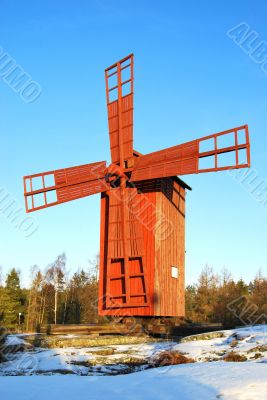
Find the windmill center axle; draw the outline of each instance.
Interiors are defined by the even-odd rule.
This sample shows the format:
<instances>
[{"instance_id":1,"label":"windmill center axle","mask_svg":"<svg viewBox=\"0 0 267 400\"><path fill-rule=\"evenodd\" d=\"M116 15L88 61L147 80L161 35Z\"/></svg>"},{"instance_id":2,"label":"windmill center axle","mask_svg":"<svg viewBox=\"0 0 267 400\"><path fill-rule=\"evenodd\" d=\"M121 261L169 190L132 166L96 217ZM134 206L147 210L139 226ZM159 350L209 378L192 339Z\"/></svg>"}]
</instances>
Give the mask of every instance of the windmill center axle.
<instances>
[{"instance_id":1,"label":"windmill center axle","mask_svg":"<svg viewBox=\"0 0 267 400\"><path fill-rule=\"evenodd\" d=\"M120 166L116 164L110 164L106 170L105 173L105 178L106 182L110 183L112 187L119 186L123 181L124 183L129 180L129 178L124 172L123 168Z\"/></svg>"}]
</instances>

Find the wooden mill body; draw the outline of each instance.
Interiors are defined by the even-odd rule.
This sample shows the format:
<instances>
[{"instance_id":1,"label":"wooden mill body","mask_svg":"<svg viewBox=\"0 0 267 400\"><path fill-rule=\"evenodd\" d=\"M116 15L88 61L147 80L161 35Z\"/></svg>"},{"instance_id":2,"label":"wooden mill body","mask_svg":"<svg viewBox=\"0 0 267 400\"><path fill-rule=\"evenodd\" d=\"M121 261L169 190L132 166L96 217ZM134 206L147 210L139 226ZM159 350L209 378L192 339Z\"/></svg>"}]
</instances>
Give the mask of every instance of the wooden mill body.
<instances>
[{"instance_id":1,"label":"wooden mill body","mask_svg":"<svg viewBox=\"0 0 267 400\"><path fill-rule=\"evenodd\" d=\"M184 316L185 312L184 296L185 286L185 200L186 188L190 189L182 180L173 177L161 179L143 181L138 184L137 200L141 207L139 216L143 237L143 262L137 257L129 261L129 296L133 295L130 301L136 303L135 307L130 307L125 304L126 290L126 278L123 258L119 258L118 254L114 254L112 259L108 259L108 248L110 241L108 226L112 210L109 204L109 192L103 193L101 199L100 271L99 276L99 315L124 316ZM115 305L109 308L106 300L107 294L116 299ZM148 296L149 300L148 305L144 305L144 296ZM137 305L142 302L142 306Z\"/></svg>"}]
</instances>

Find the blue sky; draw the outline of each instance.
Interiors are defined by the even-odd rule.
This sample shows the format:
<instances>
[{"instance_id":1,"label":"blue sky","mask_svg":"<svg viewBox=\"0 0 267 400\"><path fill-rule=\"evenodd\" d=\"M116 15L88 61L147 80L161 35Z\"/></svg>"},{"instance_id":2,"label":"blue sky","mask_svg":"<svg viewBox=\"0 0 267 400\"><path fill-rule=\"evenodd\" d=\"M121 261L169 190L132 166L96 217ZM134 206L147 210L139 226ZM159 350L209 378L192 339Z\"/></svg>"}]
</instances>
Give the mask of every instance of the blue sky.
<instances>
[{"instance_id":1,"label":"blue sky","mask_svg":"<svg viewBox=\"0 0 267 400\"><path fill-rule=\"evenodd\" d=\"M266 158L267 152L266 117L267 95L267 75L256 62L227 36L227 31L243 21L258 33L259 40L267 40L266 16L267 4L263 1L225 1L221 2L201 1L133 1L104 0L48 1L44 2L1 0L0 46L42 87L42 94L34 103L26 103L0 78L1 136L0 183L20 204L24 205L22 175L103 160L110 161L105 98L104 68L130 53L135 53L135 116L134 147L143 154L247 123L250 128L252 148L252 164L256 179L264 183L267 179ZM266 241L267 209L254 196L251 185L239 184L228 172L184 177L193 190L187 194L186 261L186 283L194 282L206 262L218 272L226 266L236 278L252 279L259 268L267 274L267 248ZM35 234L26 239L0 212L0 262L6 271L13 266L19 268L26 279L33 264L44 267L65 250L69 269L88 267L88 259L93 259L99 248L99 195L47 209L34 214L39 227Z\"/></svg>"}]
</instances>

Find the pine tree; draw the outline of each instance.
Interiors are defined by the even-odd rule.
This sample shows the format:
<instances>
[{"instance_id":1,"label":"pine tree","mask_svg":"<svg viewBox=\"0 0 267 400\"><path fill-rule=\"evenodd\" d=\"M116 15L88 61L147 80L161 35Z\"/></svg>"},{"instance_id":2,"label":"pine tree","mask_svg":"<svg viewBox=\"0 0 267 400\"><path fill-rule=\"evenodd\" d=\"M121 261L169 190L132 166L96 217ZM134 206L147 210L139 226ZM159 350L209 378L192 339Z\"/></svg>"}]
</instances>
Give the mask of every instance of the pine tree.
<instances>
[{"instance_id":1,"label":"pine tree","mask_svg":"<svg viewBox=\"0 0 267 400\"><path fill-rule=\"evenodd\" d=\"M196 311L195 313L196 305L196 296L197 290L195 285L189 285L186 287L185 294L185 309L186 319L194 321L196 316Z\"/></svg>"},{"instance_id":2,"label":"pine tree","mask_svg":"<svg viewBox=\"0 0 267 400\"><path fill-rule=\"evenodd\" d=\"M25 299L22 291L20 285L20 281L19 272L13 268L7 276L5 286L1 291L0 302L0 315L2 320L2 324L7 327L14 328L18 325L19 321L19 314L21 314L23 321L23 317L25 314Z\"/></svg>"}]
</instances>

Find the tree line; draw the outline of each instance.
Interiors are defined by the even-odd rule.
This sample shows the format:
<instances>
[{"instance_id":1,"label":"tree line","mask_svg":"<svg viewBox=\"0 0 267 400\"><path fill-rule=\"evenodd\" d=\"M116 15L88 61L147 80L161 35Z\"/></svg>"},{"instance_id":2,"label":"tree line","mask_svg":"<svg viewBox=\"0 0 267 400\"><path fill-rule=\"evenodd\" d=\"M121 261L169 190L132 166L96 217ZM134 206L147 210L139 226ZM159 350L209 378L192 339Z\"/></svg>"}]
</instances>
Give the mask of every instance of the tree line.
<instances>
[{"instance_id":1,"label":"tree line","mask_svg":"<svg viewBox=\"0 0 267 400\"><path fill-rule=\"evenodd\" d=\"M70 274L66 270L66 255L63 253L43 271L35 265L32 269L31 280L28 288L21 288L20 275L18 270L14 268L7 274L5 278L0 276L0 325L14 330L19 328L26 331L38 331L42 325L56 324L74 324L102 322L97 310L98 286L98 258L94 261L86 271L83 269ZM226 269L220 274L216 274L210 266L205 266L202 271L196 284L187 286L185 291L186 321L195 322L222 323L225 328L230 328L241 325L261 323L267 323L267 280L258 272L253 281L247 284L242 279L235 281Z\"/></svg>"},{"instance_id":2,"label":"tree line","mask_svg":"<svg viewBox=\"0 0 267 400\"><path fill-rule=\"evenodd\" d=\"M0 281L0 325L4 326L10 329L17 329L19 324L21 330L30 331L38 331L42 325L56 324L70 324L93 323L98 322L97 303L97 294L98 290L97 273L98 264L97 260L89 266L87 271L83 270L76 271L70 277L66 270L66 255L63 253L56 258L56 260L43 271L36 266L32 267L30 284L28 288L21 288L20 277L20 272L14 268L7 274L6 278Z\"/></svg>"},{"instance_id":3,"label":"tree line","mask_svg":"<svg viewBox=\"0 0 267 400\"><path fill-rule=\"evenodd\" d=\"M193 322L199 322L222 323L225 328L231 328L244 325L267 324L267 279L262 276L261 272L257 273L253 281L247 284L241 279L235 281L230 272L225 269L221 274L216 274L211 267L205 266L200 275L197 284L187 286L185 295L186 313L187 319Z\"/></svg>"}]
</instances>

